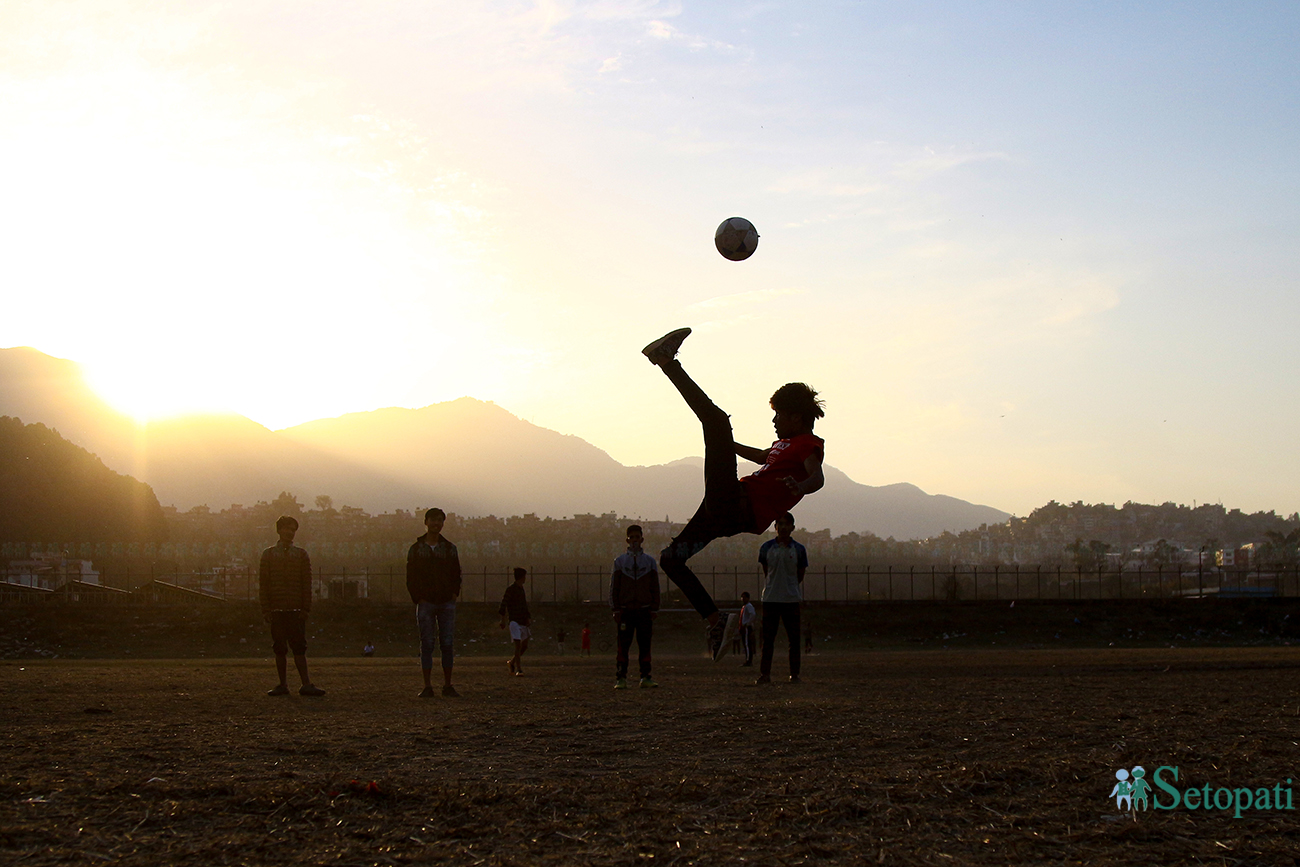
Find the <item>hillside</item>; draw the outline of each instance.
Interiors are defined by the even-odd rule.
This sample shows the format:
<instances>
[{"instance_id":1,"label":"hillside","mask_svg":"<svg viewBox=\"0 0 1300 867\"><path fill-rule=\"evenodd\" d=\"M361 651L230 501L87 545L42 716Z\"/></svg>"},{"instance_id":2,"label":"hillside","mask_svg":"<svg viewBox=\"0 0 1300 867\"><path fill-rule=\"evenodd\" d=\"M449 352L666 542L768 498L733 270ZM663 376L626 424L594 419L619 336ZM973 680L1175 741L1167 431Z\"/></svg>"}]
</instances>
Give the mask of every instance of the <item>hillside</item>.
<instances>
[{"instance_id":1,"label":"hillside","mask_svg":"<svg viewBox=\"0 0 1300 867\"><path fill-rule=\"evenodd\" d=\"M610 512L649 519L687 520L702 496L702 461L694 457L655 466L624 466L584 439L532 425L494 404L467 397L415 409L389 408L316 420L277 432L237 415L192 416L140 425L112 410L87 387L76 364L28 348L0 349L0 412L55 427L74 443L102 457L107 466L150 483L161 502L185 510L200 504L217 509L268 501L286 489L310 502L319 494L372 513L437 505L463 515L567 515ZM797 517L803 526L911 540L1007 520L1008 513L899 484L875 487L860 484L828 466L826 488L800 505Z\"/></svg>"},{"instance_id":2,"label":"hillside","mask_svg":"<svg viewBox=\"0 0 1300 867\"><path fill-rule=\"evenodd\" d=\"M20 419L0 415L0 542L38 542L55 540L128 542L161 541L168 537L160 503L148 485L108 469L100 459L41 424L24 425Z\"/></svg>"}]
</instances>

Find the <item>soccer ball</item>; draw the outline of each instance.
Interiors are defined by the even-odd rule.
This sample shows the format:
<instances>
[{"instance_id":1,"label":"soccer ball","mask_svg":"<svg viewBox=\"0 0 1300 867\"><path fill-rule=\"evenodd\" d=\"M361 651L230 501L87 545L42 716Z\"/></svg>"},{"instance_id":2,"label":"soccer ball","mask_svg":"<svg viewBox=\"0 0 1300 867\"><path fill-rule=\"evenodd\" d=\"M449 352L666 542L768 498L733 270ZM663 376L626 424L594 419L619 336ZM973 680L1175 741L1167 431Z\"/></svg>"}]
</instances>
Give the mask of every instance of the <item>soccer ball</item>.
<instances>
[{"instance_id":1,"label":"soccer ball","mask_svg":"<svg viewBox=\"0 0 1300 867\"><path fill-rule=\"evenodd\" d=\"M754 226L746 218L733 217L722 221L715 233L715 245L719 253L726 258L733 261L745 260L755 252L759 240L759 236Z\"/></svg>"}]
</instances>

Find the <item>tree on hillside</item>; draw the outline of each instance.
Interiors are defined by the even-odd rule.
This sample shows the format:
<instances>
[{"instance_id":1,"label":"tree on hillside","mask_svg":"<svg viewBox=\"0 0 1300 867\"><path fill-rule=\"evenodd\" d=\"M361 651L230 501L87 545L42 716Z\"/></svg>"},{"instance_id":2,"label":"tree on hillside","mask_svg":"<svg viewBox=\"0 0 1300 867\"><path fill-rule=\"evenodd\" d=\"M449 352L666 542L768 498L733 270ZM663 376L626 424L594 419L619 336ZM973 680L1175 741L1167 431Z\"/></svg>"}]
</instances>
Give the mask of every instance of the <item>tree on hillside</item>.
<instances>
[{"instance_id":1,"label":"tree on hillside","mask_svg":"<svg viewBox=\"0 0 1300 867\"><path fill-rule=\"evenodd\" d=\"M0 415L0 542L155 542L167 540L168 531L163 512L151 487L139 481L108 469L97 456L69 442L42 424L24 425L19 419Z\"/></svg>"},{"instance_id":2,"label":"tree on hillside","mask_svg":"<svg viewBox=\"0 0 1300 867\"><path fill-rule=\"evenodd\" d=\"M276 511L277 515L288 515L296 517L300 517L303 510L303 505L296 500L296 496L286 491L282 491L270 504L273 511Z\"/></svg>"},{"instance_id":3,"label":"tree on hillside","mask_svg":"<svg viewBox=\"0 0 1300 867\"><path fill-rule=\"evenodd\" d=\"M1300 560L1300 527L1288 533L1272 530L1266 532L1267 539L1261 551L1261 561L1270 565L1293 566Z\"/></svg>"},{"instance_id":4,"label":"tree on hillside","mask_svg":"<svg viewBox=\"0 0 1300 867\"><path fill-rule=\"evenodd\" d=\"M1076 568L1082 571L1093 571L1105 564L1105 556L1111 549L1110 545L1096 540L1092 540L1085 544L1082 538L1077 538L1076 541L1067 546L1065 550L1074 557Z\"/></svg>"}]
</instances>

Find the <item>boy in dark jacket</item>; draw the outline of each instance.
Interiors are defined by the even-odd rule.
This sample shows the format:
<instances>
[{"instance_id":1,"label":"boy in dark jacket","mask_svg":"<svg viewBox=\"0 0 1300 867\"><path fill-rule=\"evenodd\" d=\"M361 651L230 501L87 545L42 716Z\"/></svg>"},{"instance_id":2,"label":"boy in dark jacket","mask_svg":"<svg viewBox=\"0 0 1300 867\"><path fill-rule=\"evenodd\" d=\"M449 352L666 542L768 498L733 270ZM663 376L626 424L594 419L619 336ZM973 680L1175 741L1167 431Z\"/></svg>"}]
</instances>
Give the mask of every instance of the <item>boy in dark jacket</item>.
<instances>
[{"instance_id":1,"label":"boy in dark jacket","mask_svg":"<svg viewBox=\"0 0 1300 867\"><path fill-rule=\"evenodd\" d=\"M618 629L618 647L616 659L616 689L626 689L630 646L635 635L639 651L640 687L645 688L658 687L657 683L651 677L651 651L652 625L660 607L660 592L658 570L654 559L642 551L643 533L640 525L630 525L627 530L628 551L616 558L611 579L609 600Z\"/></svg>"},{"instance_id":2,"label":"boy in dark jacket","mask_svg":"<svg viewBox=\"0 0 1300 867\"><path fill-rule=\"evenodd\" d=\"M426 512L424 520L427 532L416 540L408 550L406 585L412 601L417 606L417 620L421 642L421 661L424 684L420 697L431 697L435 695L431 679L435 627L441 650L441 661L444 680L442 695L455 698L459 694L452 685L453 648L456 600L461 590L461 570L456 547L440 535L446 518L442 509L432 508Z\"/></svg>"},{"instance_id":3,"label":"boy in dark jacket","mask_svg":"<svg viewBox=\"0 0 1300 867\"><path fill-rule=\"evenodd\" d=\"M528 571L517 566L514 570L514 581L505 591L499 610L501 619L500 628L505 629L508 624L514 647L514 655L507 662L511 675L522 676L521 660L531 636L530 627L531 620L524 587Z\"/></svg>"},{"instance_id":4,"label":"boy in dark jacket","mask_svg":"<svg viewBox=\"0 0 1300 867\"><path fill-rule=\"evenodd\" d=\"M272 696L289 695L287 680L287 653L291 649L301 683L299 694L306 696L323 696L325 691L311 684L306 658L305 622L312 603L312 581L310 560L305 550L292 544L299 526L298 520L285 514L277 519L276 528L279 539L278 543L262 552L259 565L259 594L263 616L270 625L279 683L267 693Z\"/></svg>"}]
</instances>

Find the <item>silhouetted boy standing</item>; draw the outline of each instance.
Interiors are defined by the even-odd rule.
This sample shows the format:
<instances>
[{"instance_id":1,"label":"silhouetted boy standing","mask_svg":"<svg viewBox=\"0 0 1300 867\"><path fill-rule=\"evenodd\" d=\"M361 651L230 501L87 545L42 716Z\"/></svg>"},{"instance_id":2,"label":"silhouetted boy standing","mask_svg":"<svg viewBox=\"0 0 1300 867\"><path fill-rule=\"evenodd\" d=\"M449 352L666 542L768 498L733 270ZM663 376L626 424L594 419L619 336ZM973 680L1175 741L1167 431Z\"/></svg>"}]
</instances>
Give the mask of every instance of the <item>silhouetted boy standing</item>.
<instances>
[{"instance_id":1,"label":"silhouetted boy standing","mask_svg":"<svg viewBox=\"0 0 1300 867\"><path fill-rule=\"evenodd\" d=\"M412 601L416 606L421 648L421 662L424 685L420 697L435 696L431 678L435 630L441 650L441 662L444 681L442 696L453 697L460 695L452 684L456 600L461 590L461 569L455 545L441 536L446 516L442 509L432 508L426 511L424 521L427 532L416 540L408 550L406 585Z\"/></svg>"},{"instance_id":2,"label":"silhouetted boy standing","mask_svg":"<svg viewBox=\"0 0 1300 867\"><path fill-rule=\"evenodd\" d=\"M276 526L279 541L262 552L259 565L259 593L262 613L270 625L279 683L267 693L272 696L289 695L287 680L287 652L291 649L301 684L299 694L305 696L323 696L326 692L310 682L306 657L305 623L312 603L312 578L310 560L305 550L292 544L299 526L298 520L285 514L277 519Z\"/></svg>"},{"instance_id":3,"label":"silhouetted boy standing","mask_svg":"<svg viewBox=\"0 0 1300 867\"><path fill-rule=\"evenodd\" d=\"M513 571L514 580L504 593L499 610L501 619L500 627L504 629L508 624L514 647L514 654L507 662L511 675L522 676L522 655L526 652L531 634L530 628L531 620L524 586L527 576L526 569L516 567Z\"/></svg>"},{"instance_id":4,"label":"silhouetted boy standing","mask_svg":"<svg viewBox=\"0 0 1300 867\"><path fill-rule=\"evenodd\" d=\"M611 577L609 601L618 630L616 665L616 689L626 689L630 648L634 636L637 641L639 656L640 686L645 689L659 686L651 677L651 644L654 620L660 607L660 592L658 570L654 560L642 550L643 534L640 525L630 525L627 530L627 551L616 559Z\"/></svg>"},{"instance_id":5,"label":"silhouetted boy standing","mask_svg":"<svg viewBox=\"0 0 1300 867\"><path fill-rule=\"evenodd\" d=\"M790 683L799 683L801 666L800 625L802 593L801 587L808 564L806 548L790 537L795 525L793 516L787 513L776 520L777 537L760 546L759 559L767 579L762 596L762 649L759 684L769 683L775 643L779 627L784 624L789 646Z\"/></svg>"}]
</instances>

